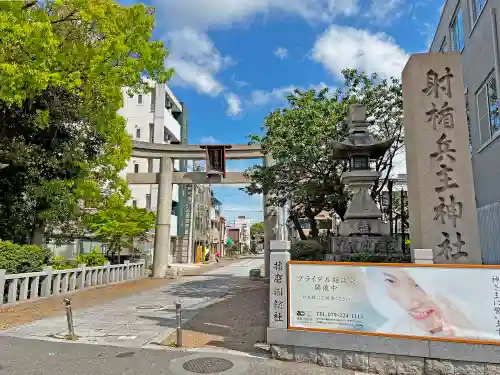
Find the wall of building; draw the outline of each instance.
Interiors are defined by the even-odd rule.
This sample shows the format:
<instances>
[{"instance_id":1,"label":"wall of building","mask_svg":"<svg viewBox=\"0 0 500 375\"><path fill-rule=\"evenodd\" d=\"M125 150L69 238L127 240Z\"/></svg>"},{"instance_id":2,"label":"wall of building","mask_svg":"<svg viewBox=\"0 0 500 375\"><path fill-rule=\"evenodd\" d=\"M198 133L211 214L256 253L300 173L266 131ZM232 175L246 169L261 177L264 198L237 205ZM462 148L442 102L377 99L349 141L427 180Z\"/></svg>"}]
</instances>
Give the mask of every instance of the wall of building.
<instances>
[{"instance_id":1,"label":"wall of building","mask_svg":"<svg viewBox=\"0 0 500 375\"><path fill-rule=\"evenodd\" d=\"M182 107L170 90L166 85L151 84L152 92L130 96L124 92L124 105L119 113L125 118L128 132L134 140L161 144L172 143L179 143L181 135L181 125L177 120L181 115ZM130 203L142 208L147 208L155 212L157 207L158 195L158 184L150 185L129 185L132 197ZM132 158L124 172L129 173L144 173L148 172L159 173L159 159ZM179 199L179 186L174 184L173 189L172 205L173 209L171 220L171 237L177 237L178 223L176 209ZM173 165L176 170L180 169L180 161L176 160Z\"/></svg>"},{"instance_id":2,"label":"wall of building","mask_svg":"<svg viewBox=\"0 0 500 375\"><path fill-rule=\"evenodd\" d=\"M251 237L250 236L251 220L247 218L244 216L239 216L235 218L235 219L233 227L240 229L240 241L243 245L244 244L250 248Z\"/></svg>"},{"instance_id":3,"label":"wall of building","mask_svg":"<svg viewBox=\"0 0 500 375\"><path fill-rule=\"evenodd\" d=\"M436 52L441 50L448 51L454 49L450 42L452 38L451 27L459 11L462 15L463 37L464 48L461 52L466 99L469 113L472 163L473 168L476 202L478 209L478 220L483 258L493 259L498 251L493 244L500 243L498 231L486 230L490 227L492 215L500 215L500 211L495 209L495 204L500 201L500 191L498 187L500 183L500 130L493 134L486 131L488 126L492 119L487 116L480 121L486 107L477 104L485 102L481 93L487 80L491 77L495 83L495 65L498 43L494 36L493 27L492 9L498 10L500 6L500 0L488 0L475 21L473 14L473 0L448 0L444 7L440 22L430 50ZM496 100L499 85L490 92L493 92L491 107L497 107ZM500 29L500 17L496 17L496 27ZM500 117L496 120L500 125Z\"/></svg>"}]
</instances>

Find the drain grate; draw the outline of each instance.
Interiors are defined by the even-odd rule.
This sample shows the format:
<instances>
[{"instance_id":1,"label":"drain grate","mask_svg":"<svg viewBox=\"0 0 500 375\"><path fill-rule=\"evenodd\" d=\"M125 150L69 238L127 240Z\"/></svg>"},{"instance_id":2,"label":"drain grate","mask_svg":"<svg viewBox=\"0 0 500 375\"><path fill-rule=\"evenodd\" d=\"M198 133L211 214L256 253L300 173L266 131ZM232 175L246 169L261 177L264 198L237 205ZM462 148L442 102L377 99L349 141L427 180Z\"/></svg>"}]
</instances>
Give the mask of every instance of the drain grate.
<instances>
[{"instance_id":1,"label":"drain grate","mask_svg":"<svg viewBox=\"0 0 500 375\"><path fill-rule=\"evenodd\" d=\"M223 372L230 369L235 365L230 361L222 358L210 357L201 357L203 358L198 358L187 361L183 365L184 370L195 373L206 374L213 374Z\"/></svg>"},{"instance_id":2,"label":"drain grate","mask_svg":"<svg viewBox=\"0 0 500 375\"><path fill-rule=\"evenodd\" d=\"M142 310L154 310L161 309L165 306L161 305L140 305L135 307L137 308L135 309Z\"/></svg>"},{"instance_id":3,"label":"drain grate","mask_svg":"<svg viewBox=\"0 0 500 375\"><path fill-rule=\"evenodd\" d=\"M131 357L135 355L135 352L124 352L116 354L117 359L118 358L122 358Z\"/></svg>"}]
</instances>

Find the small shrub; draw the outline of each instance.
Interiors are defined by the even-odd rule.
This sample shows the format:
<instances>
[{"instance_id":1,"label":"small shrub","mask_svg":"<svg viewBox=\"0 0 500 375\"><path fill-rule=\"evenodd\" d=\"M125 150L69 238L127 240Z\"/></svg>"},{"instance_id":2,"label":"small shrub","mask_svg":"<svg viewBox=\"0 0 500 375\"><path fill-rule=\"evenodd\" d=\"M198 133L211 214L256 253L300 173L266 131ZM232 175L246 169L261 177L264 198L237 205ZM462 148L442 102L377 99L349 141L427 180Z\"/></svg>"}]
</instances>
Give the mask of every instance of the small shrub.
<instances>
[{"instance_id":1,"label":"small shrub","mask_svg":"<svg viewBox=\"0 0 500 375\"><path fill-rule=\"evenodd\" d=\"M96 247L89 253L83 254L79 254L76 259L78 264L84 264L89 267L99 266L103 266L107 261L108 263L108 259L103 255L98 247Z\"/></svg>"},{"instance_id":2,"label":"small shrub","mask_svg":"<svg viewBox=\"0 0 500 375\"><path fill-rule=\"evenodd\" d=\"M293 245L290 252L292 261L293 260L311 261L316 260L325 260L325 250L323 246L319 242L315 240L300 240Z\"/></svg>"},{"instance_id":3,"label":"small shrub","mask_svg":"<svg viewBox=\"0 0 500 375\"><path fill-rule=\"evenodd\" d=\"M352 262L377 263L411 263L411 257L408 255L400 253L388 254L380 254L372 253L366 250L357 254L349 255L339 261Z\"/></svg>"},{"instance_id":4,"label":"small shrub","mask_svg":"<svg viewBox=\"0 0 500 375\"><path fill-rule=\"evenodd\" d=\"M230 247L226 249L226 251L229 256L235 256L238 252L238 247L235 245L234 245L230 246Z\"/></svg>"},{"instance_id":5,"label":"small shrub","mask_svg":"<svg viewBox=\"0 0 500 375\"><path fill-rule=\"evenodd\" d=\"M76 268L76 264L73 263L75 262L71 262L64 258L64 256L57 256L52 260L52 264L53 269L58 270L62 270L67 269Z\"/></svg>"},{"instance_id":6,"label":"small shrub","mask_svg":"<svg viewBox=\"0 0 500 375\"><path fill-rule=\"evenodd\" d=\"M21 245L6 241L0 241L0 269L5 269L7 273L24 273L41 271L44 265L51 263L52 252L50 249L46 249L31 245Z\"/></svg>"}]
</instances>

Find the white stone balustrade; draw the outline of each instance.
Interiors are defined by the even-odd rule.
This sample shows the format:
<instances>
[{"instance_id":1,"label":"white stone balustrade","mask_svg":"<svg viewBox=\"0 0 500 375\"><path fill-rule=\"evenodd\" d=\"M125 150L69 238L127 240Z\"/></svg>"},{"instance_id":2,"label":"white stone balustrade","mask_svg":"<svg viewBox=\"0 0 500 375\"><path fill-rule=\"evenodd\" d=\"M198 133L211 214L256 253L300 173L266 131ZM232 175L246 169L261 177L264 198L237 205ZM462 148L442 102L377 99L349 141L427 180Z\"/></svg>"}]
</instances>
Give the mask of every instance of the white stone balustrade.
<instances>
[{"instance_id":1,"label":"white stone balustrade","mask_svg":"<svg viewBox=\"0 0 500 375\"><path fill-rule=\"evenodd\" d=\"M62 295L85 289L108 284L119 283L143 278L147 276L145 261L133 262L125 261L124 264L112 265L109 262L102 266L88 267L83 264L78 265L78 268L59 270L55 270L50 266L46 267L40 272L36 272L17 274L7 274L4 269L0 269L0 292L2 292L0 300L0 307L12 306L19 303L36 300L53 296Z\"/></svg>"}]
</instances>

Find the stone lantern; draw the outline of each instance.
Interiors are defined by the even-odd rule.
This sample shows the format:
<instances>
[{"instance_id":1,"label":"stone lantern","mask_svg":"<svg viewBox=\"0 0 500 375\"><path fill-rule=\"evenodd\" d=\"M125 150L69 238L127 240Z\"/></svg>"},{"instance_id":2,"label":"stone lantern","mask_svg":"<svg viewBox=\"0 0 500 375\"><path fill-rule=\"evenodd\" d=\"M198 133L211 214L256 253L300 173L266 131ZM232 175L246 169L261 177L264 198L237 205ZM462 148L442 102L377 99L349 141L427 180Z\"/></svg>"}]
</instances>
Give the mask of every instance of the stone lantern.
<instances>
[{"instance_id":1,"label":"stone lantern","mask_svg":"<svg viewBox=\"0 0 500 375\"><path fill-rule=\"evenodd\" d=\"M339 234L343 236L385 236L390 234L389 223L382 223L382 213L370 195L370 189L380 177L380 172L370 169L370 162L382 158L394 141L394 139L384 140L376 140L367 128L371 125L366 122L366 110L363 105L355 104L350 107L349 116L349 135L344 141L332 143L335 155L338 159L349 160L349 171L342 174L341 180L352 193L352 198L340 227Z\"/></svg>"}]
</instances>

